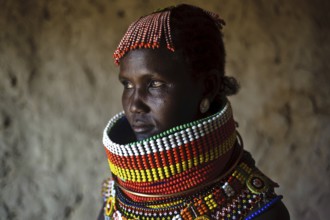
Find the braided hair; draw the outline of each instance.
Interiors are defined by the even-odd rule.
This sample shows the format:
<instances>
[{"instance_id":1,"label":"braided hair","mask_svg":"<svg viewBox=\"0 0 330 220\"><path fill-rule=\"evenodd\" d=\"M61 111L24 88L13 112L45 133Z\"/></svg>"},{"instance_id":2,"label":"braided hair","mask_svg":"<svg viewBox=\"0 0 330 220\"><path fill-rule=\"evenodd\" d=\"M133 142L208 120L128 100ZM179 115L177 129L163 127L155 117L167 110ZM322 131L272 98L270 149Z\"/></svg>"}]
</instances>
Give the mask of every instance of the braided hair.
<instances>
[{"instance_id":1,"label":"braided hair","mask_svg":"<svg viewBox=\"0 0 330 220\"><path fill-rule=\"evenodd\" d=\"M131 50L142 48L151 48L155 49L160 47L164 47L172 51L177 51L182 53L185 60L191 69L194 76L201 77L207 73L215 70L221 80L220 90L216 99L221 100L226 96L235 94L239 91L239 86L235 78L231 77L225 75L225 51L223 39L222 29L225 24L223 20L218 15L195 6L184 4L160 9L148 15L142 17L131 24L114 54L115 63L119 64L122 57Z\"/></svg>"}]
</instances>

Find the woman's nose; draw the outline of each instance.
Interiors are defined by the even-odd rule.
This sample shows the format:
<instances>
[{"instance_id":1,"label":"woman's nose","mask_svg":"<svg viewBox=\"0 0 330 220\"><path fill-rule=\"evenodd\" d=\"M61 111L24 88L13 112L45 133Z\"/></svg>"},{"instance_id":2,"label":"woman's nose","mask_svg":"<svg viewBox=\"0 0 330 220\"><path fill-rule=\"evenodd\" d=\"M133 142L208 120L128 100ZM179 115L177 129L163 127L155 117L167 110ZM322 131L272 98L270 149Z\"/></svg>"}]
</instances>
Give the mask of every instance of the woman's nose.
<instances>
[{"instance_id":1,"label":"woman's nose","mask_svg":"<svg viewBox=\"0 0 330 220\"><path fill-rule=\"evenodd\" d=\"M135 90L131 96L130 103L130 111L133 113L147 113L150 109L145 100L146 100L146 96L145 92L142 91L142 89L135 89Z\"/></svg>"}]
</instances>

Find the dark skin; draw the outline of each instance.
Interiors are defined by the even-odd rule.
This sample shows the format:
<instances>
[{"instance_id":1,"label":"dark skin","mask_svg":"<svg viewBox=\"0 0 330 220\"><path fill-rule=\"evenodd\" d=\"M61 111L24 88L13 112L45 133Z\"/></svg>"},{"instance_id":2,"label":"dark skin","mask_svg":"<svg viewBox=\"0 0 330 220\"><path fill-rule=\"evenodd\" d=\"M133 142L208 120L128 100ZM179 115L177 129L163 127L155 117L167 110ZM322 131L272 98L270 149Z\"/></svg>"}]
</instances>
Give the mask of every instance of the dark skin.
<instances>
[{"instance_id":1,"label":"dark skin","mask_svg":"<svg viewBox=\"0 0 330 220\"><path fill-rule=\"evenodd\" d=\"M213 112L200 113L199 107L201 101L205 98L209 99L212 104L219 90L220 79L214 70L204 74L202 78L195 78L192 73L180 52L171 52L166 49L159 49L155 50L147 49L132 50L122 58L120 62L120 67L119 80L123 84L124 88L122 96L122 104L127 118L135 134L137 140L141 140L157 134L181 124L187 123L207 116ZM259 220L285 220L290 219L288 211L282 202L278 202L270 209L254 219ZM223 165L218 169L222 170L231 156L231 151L227 154L223 155Z\"/></svg>"},{"instance_id":2,"label":"dark skin","mask_svg":"<svg viewBox=\"0 0 330 220\"><path fill-rule=\"evenodd\" d=\"M206 116L209 113L201 114L199 110L200 103L203 98L207 98L212 101L216 93L216 89L211 89L215 83L206 82L194 78L179 54L174 54L168 50L164 49L150 50L152 49L142 49L129 52L121 61L119 79L124 87L122 98L123 109L130 124L136 136L136 140L141 140L169 129L175 126L190 122Z\"/></svg>"}]
</instances>

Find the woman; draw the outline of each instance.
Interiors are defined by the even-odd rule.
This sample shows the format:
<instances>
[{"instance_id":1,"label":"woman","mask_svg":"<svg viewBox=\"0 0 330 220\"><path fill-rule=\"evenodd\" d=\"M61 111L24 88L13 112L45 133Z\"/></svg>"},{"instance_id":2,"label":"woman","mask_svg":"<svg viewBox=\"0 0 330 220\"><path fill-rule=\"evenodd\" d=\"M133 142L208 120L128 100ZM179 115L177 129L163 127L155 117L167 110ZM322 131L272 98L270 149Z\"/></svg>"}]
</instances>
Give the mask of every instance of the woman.
<instances>
[{"instance_id":1,"label":"woman","mask_svg":"<svg viewBox=\"0 0 330 220\"><path fill-rule=\"evenodd\" d=\"M112 118L105 129L103 140L113 178L105 181L103 188L104 210L100 218L107 219L284 219L289 219L289 215L279 196L275 194L274 189L277 185L256 168L250 154L243 150L243 144L237 132L230 104L226 96L237 93L238 87L236 79L225 76L224 72L225 54L221 30L224 23L217 15L194 6L182 4L174 7L169 7L140 18L129 27L114 54L115 61L120 67L119 79L124 87L122 98L123 112Z\"/></svg>"}]
</instances>

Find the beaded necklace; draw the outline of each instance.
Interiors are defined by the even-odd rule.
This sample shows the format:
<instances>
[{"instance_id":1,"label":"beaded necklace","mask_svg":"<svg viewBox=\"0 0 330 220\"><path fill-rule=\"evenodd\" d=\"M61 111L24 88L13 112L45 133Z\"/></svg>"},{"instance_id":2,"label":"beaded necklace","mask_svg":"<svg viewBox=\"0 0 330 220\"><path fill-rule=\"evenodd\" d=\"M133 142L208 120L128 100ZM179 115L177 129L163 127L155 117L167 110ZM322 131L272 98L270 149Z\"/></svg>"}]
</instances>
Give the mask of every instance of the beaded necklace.
<instances>
[{"instance_id":1,"label":"beaded necklace","mask_svg":"<svg viewBox=\"0 0 330 220\"><path fill-rule=\"evenodd\" d=\"M116 129L119 123L125 118L124 113L120 113L111 119L104 131L103 141L113 179L106 181L103 190L103 196L106 203L105 210L105 218L112 219L232 219L241 219L249 213L253 208L262 203L270 206L269 202L276 198L273 189L276 185L258 170L246 155L241 158L236 154L243 151L236 139L237 134L230 104L228 101L221 111L203 119L179 126L144 140L125 144L121 144L114 142L110 134ZM217 170L217 165L222 155L230 151L236 152L235 161L230 163L233 168L228 168L226 172L221 178Z\"/></svg>"},{"instance_id":2,"label":"beaded necklace","mask_svg":"<svg viewBox=\"0 0 330 220\"><path fill-rule=\"evenodd\" d=\"M108 134L115 128L117 123L124 117L124 113L120 113L110 120L104 132L103 141L108 158L110 169L113 175L117 179L118 183L129 190L141 193L164 194L168 194L180 192L196 186L213 179L218 175L217 166L221 161L221 156L233 149L236 141L236 134L235 125L229 101L220 112L203 119L179 126L144 140L121 145L112 141ZM140 200L146 200L141 197Z\"/></svg>"},{"instance_id":3,"label":"beaded necklace","mask_svg":"<svg viewBox=\"0 0 330 220\"><path fill-rule=\"evenodd\" d=\"M103 196L106 203L105 212L106 219L146 219L150 220L163 219L227 219L246 219L250 220L261 214L282 198L274 193L273 188L278 186L265 176L254 166L254 162L248 153L244 152L242 158L239 158L238 162L233 170L225 177L216 181L211 185L190 195L180 196L169 198L165 198L161 201L139 202L135 202L129 198L124 193L114 180L110 179L104 182L103 189ZM255 208L256 210L251 213Z\"/></svg>"}]
</instances>

